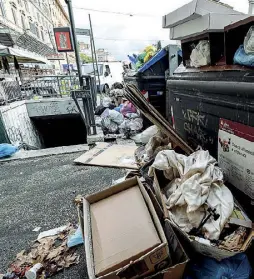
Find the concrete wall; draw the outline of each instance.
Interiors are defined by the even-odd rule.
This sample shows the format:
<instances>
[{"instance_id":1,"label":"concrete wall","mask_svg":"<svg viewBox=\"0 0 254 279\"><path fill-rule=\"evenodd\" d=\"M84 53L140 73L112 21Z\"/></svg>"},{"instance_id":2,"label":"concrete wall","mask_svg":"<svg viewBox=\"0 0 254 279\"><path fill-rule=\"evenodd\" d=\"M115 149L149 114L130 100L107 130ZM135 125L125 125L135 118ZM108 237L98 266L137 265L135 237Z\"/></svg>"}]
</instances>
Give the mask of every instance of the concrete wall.
<instances>
[{"instance_id":1,"label":"concrete wall","mask_svg":"<svg viewBox=\"0 0 254 279\"><path fill-rule=\"evenodd\" d=\"M65 98L59 99L60 98L56 99L45 99L36 101L32 100L26 102L27 110L29 118L30 117L41 117L59 115L77 114L79 113L77 108L73 100L69 98ZM82 101L81 104L82 106Z\"/></svg>"},{"instance_id":2,"label":"concrete wall","mask_svg":"<svg viewBox=\"0 0 254 279\"><path fill-rule=\"evenodd\" d=\"M3 122L7 133L11 143L13 144L17 144L21 142L24 142L32 146L36 147L41 148L41 144L39 136L35 128L28 115L25 101L19 101L0 108L2 115Z\"/></svg>"}]
</instances>

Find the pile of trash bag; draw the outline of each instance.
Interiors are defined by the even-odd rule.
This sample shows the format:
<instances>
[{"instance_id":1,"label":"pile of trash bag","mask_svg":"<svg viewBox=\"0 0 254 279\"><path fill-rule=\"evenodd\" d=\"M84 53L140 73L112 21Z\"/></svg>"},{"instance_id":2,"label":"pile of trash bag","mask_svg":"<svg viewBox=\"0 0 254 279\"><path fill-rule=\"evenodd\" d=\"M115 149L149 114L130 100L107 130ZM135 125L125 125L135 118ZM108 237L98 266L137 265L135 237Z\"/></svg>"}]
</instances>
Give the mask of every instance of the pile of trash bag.
<instances>
[{"instance_id":1,"label":"pile of trash bag","mask_svg":"<svg viewBox=\"0 0 254 279\"><path fill-rule=\"evenodd\" d=\"M190 58L191 61L190 66L193 67L198 68L202 66L207 66L211 64L210 49L210 42L207 40L201 40L197 45L192 51Z\"/></svg>"},{"instance_id":2,"label":"pile of trash bag","mask_svg":"<svg viewBox=\"0 0 254 279\"><path fill-rule=\"evenodd\" d=\"M11 144L3 143L5 144L0 144L0 158L4 158L12 156L12 155L18 151L18 147L15 146Z\"/></svg>"},{"instance_id":3,"label":"pile of trash bag","mask_svg":"<svg viewBox=\"0 0 254 279\"><path fill-rule=\"evenodd\" d=\"M95 111L95 115L98 116L96 120L96 124L101 127L105 135L112 134L117 134L122 133L127 139L131 136L135 135L141 131L143 127L143 120L138 113L137 110L133 104L125 98L123 96L123 89L119 89L122 85L118 83L114 85L119 88L112 89L110 94L113 94L112 91L116 92L121 91L117 96L117 94L113 97L109 97L107 96L103 98L101 105L97 107ZM119 97L117 102L121 103L117 107L112 103Z\"/></svg>"},{"instance_id":4,"label":"pile of trash bag","mask_svg":"<svg viewBox=\"0 0 254 279\"><path fill-rule=\"evenodd\" d=\"M243 45L240 45L236 52L234 56L234 64L237 64L249 67L254 67L254 26L252 26L249 30L244 40L244 41Z\"/></svg>"},{"instance_id":5,"label":"pile of trash bag","mask_svg":"<svg viewBox=\"0 0 254 279\"><path fill-rule=\"evenodd\" d=\"M219 217L217 219L211 218L202 226L202 234L206 239L213 240L218 240L223 229L230 216L232 215L234 207L234 199L232 193L224 184L222 171L217 165L217 161L210 155L208 151L200 150L195 152L189 156L187 156L177 153L173 150L166 150L158 153L150 169L149 174L151 177L155 175L155 170L162 171L164 176L169 182L164 189L167 199L166 204L171 220L184 232L189 233L194 228L198 228L206 215L210 208L214 209Z\"/></svg>"},{"instance_id":6,"label":"pile of trash bag","mask_svg":"<svg viewBox=\"0 0 254 279\"><path fill-rule=\"evenodd\" d=\"M143 65L145 63L149 61L160 49L155 45L149 45L139 54L138 55L134 54L131 56L132 55L128 55L129 60L134 64L136 70L140 69Z\"/></svg>"}]
</instances>

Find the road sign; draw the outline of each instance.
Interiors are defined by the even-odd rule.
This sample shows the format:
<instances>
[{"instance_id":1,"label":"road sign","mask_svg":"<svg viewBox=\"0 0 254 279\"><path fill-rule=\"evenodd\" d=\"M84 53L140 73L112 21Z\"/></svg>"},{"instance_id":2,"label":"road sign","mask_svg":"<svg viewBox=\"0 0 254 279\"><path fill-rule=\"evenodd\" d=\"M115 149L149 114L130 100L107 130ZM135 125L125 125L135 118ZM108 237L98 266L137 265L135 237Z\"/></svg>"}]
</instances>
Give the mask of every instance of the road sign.
<instances>
[{"instance_id":1,"label":"road sign","mask_svg":"<svg viewBox=\"0 0 254 279\"><path fill-rule=\"evenodd\" d=\"M90 31L91 30L87 29L76 28L76 34L79 35L90 36Z\"/></svg>"}]
</instances>

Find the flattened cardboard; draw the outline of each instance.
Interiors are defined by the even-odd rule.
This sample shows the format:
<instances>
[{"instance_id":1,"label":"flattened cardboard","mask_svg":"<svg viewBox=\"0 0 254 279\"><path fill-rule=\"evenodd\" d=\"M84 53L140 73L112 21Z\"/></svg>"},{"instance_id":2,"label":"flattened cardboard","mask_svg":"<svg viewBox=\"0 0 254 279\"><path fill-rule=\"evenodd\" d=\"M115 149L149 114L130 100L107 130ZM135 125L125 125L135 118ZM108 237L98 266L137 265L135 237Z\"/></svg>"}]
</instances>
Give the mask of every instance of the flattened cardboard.
<instances>
[{"instance_id":1,"label":"flattened cardboard","mask_svg":"<svg viewBox=\"0 0 254 279\"><path fill-rule=\"evenodd\" d=\"M142 184L139 179L135 177L117 185L111 187L96 194L88 196L83 199L83 219L80 213L81 224L83 224L83 229L86 251L86 257L88 273L90 279L101 278L119 279L124 278L129 279L147 275L158 270L158 268L168 265L172 265L169 253L168 243L157 215L150 199ZM92 242L91 212L90 209L91 205L101 200L118 193L136 186L138 185L147 206L160 239L161 243L152 250L144 254L137 259L120 268L100 277L95 277L94 254ZM131 207L131 201L128 200L127 202Z\"/></svg>"},{"instance_id":2,"label":"flattened cardboard","mask_svg":"<svg viewBox=\"0 0 254 279\"><path fill-rule=\"evenodd\" d=\"M222 3L211 0L193 0L193 1L168 14L163 17L163 21L162 26L164 28L170 28L178 25L192 20L200 17L205 15L209 13L218 13L223 15L234 14L243 14L234 10L233 9L233 8Z\"/></svg>"},{"instance_id":3,"label":"flattened cardboard","mask_svg":"<svg viewBox=\"0 0 254 279\"><path fill-rule=\"evenodd\" d=\"M150 251L161 243L161 241L158 235L150 214L144 200L141 192L138 186L123 191L91 205L90 209L91 213L91 220L93 240L93 245L95 268L95 274L98 276L102 276L131 262L137 259L144 254Z\"/></svg>"},{"instance_id":4,"label":"flattened cardboard","mask_svg":"<svg viewBox=\"0 0 254 279\"><path fill-rule=\"evenodd\" d=\"M156 173L156 171L153 172L154 178L154 182L153 186L156 194L156 197L162 208L164 213L164 218L169 220L171 224L178 233L182 236L181 239L183 239L186 245L190 247L195 251L203 255L214 258L219 261L223 260L223 259L231 257L243 252L245 252L251 244L251 243L254 238L254 226L250 232L248 237L240 250L236 252L234 251L230 251L223 249L221 249L215 246L210 246L199 242L193 239L185 232L180 229L177 224L176 224L171 220L170 219L168 211L166 205L166 197L163 193L161 188L160 187L158 179Z\"/></svg>"},{"instance_id":5,"label":"flattened cardboard","mask_svg":"<svg viewBox=\"0 0 254 279\"><path fill-rule=\"evenodd\" d=\"M98 143L94 148L80 156L80 157L74 160L75 163L87 165L92 165L122 168L134 169L138 169L137 164L136 166L135 160L134 153L137 147L129 145L120 145L105 143Z\"/></svg>"},{"instance_id":6,"label":"flattened cardboard","mask_svg":"<svg viewBox=\"0 0 254 279\"><path fill-rule=\"evenodd\" d=\"M228 25L248 17L248 15L226 15L211 13L179 25L171 28L170 31L170 39L177 40L181 40L200 35L205 34L209 32L224 32L224 27Z\"/></svg>"}]
</instances>

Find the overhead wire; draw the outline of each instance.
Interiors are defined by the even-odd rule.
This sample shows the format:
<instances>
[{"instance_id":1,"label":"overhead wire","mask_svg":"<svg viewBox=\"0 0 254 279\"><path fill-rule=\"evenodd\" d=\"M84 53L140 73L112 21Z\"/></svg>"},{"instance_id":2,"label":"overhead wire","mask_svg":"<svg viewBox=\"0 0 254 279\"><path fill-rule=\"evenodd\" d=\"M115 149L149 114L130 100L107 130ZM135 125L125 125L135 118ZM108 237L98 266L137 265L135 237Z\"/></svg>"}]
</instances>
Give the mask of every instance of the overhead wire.
<instances>
[{"instance_id":1,"label":"overhead wire","mask_svg":"<svg viewBox=\"0 0 254 279\"><path fill-rule=\"evenodd\" d=\"M133 17L131 16L148 17L161 17L159 16L149 14L135 13L128 13L113 11L104 10L96 9L81 7L73 6L73 9L84 10L93 12L108 13L112 14L128 16ZM63 5L63 7L66 7L66 5Z\"/></svg>"}]
</instances>

